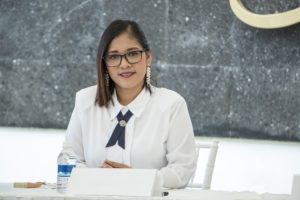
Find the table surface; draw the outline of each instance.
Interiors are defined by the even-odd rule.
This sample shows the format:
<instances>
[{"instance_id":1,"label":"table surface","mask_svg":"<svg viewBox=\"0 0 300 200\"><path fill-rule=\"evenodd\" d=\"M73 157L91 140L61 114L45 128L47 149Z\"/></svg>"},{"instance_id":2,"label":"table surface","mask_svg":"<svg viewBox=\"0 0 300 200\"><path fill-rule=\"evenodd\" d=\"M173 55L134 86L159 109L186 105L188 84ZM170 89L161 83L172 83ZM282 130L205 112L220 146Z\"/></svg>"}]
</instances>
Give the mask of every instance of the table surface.
<instances>
[{"instance_id":1,"label":"table surface","mask_svg":"<svg viewBox=\"0 0 300 200\"><path fill-rule=\"evenodd\" d=\"M66 200L77 199L96 199L103 200L101 199L124 200L131 200L144 199L155 200L159 199L164 200L168 200L172 199L179 200L226 200L291 200L291 196L286 194L260 194L253 192L240 192L220 191L193 189L169 190L169 195L162 197L147 197L143 198L139 197L117 196L72 196L64 194L57 193L55 189L51 189L35 188L31 189L25 188L13 188L13 183L0 183L0 199L8 200L19 199L26 200L26 199L30 200L34 199L61 200L68 199Z\"/></svg>"}]
</instances>

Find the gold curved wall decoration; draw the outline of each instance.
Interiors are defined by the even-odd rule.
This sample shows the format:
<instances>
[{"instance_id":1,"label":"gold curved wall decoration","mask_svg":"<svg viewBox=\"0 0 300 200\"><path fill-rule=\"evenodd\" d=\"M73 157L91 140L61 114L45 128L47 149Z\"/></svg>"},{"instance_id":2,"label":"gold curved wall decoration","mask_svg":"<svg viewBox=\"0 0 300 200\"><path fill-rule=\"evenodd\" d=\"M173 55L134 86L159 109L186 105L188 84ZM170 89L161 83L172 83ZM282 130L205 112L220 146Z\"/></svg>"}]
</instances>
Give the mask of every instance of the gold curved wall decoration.
<instances>
[{"instance_id":1,"label":"gold curved wall decoration","mask_svg":"<svg viewBox=\"0 0 300 200\"><path fill-rule=\"evenodd\" d=\"M231 8L235 15L243 22L249 25L257 28L270 29L281 28L293 25L300 22L300 7L295 9L280 13L268 14L257 14L250 11L244 6L241 0L229 0Z\"/></svg>"}]
</instances>

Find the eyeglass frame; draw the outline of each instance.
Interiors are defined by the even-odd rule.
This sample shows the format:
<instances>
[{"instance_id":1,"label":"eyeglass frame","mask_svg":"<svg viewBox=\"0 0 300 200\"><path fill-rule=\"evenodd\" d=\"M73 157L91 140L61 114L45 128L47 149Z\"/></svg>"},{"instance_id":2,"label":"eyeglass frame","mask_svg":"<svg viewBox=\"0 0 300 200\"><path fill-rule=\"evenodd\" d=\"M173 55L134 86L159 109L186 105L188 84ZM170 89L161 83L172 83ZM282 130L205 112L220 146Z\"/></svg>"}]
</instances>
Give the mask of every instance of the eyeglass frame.
<instances>
[{"instance_id":1,"label":"eyeglass frame","mask_svg":"<svg viewBox=\"0 0 300 200\"><path fill-rule=\"evenodd\" d=\"M126 52L128 53L120 54L111 54L113 55L117 55L121 57L120 62L118 65L112 66L108 66L106 61L105 58L110 55L106 55L102 57L102 58L105 63L107 67L119 67L121 65L123 57L124 57L126 61L130 64L135 64L141 61L142 59L142 53L147 51L143 50L133 50L131 51ZM129 61L126 55L129 53L131 53L132 52L137 52L141 53L140 60L136 62L129 62Z\"/></svg>"}]
</instances>

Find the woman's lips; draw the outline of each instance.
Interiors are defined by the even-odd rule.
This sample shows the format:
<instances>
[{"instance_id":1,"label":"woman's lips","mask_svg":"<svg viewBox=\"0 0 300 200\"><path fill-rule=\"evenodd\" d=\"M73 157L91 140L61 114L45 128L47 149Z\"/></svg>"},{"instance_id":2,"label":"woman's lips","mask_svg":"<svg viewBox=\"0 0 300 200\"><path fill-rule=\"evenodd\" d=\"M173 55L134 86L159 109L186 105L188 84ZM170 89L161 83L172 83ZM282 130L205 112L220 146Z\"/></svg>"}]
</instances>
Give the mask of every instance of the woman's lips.
<instances>
[{"instance_id":1,"label":"woman's lips","mask_svg":"<svg viewBox=\"0 0 300 200\"><path fill-rule=\"evenodd\" d=\"M120 73L119 75L124 78L128 78L132 76L135 72L122 72L124 73Z\"/></svg>"}]
</instances>

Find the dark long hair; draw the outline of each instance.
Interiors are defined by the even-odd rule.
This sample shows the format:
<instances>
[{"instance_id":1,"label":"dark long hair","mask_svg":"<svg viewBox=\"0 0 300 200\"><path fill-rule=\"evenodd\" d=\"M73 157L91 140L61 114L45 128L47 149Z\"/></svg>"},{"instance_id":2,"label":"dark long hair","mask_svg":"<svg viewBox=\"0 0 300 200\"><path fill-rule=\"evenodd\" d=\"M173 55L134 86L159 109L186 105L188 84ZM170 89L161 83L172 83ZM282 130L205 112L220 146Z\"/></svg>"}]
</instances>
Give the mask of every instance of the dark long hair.
<instances>
[{"instance_id":1,"label":"dark long hair","mask_svg":"<svg viewBox=\"0 0 300 200\"><path fill-rule=\"evenodd\" d=\"M149 52L150 48L144 33L140 27L136 22L128 20L115 20L105 29L100 40L98 48L97 57L97 78L98 76L97 85L97 93L95 101L100 107L105 106L107 107L109 102L111 99L113 92L115 88L115 83L109 77L109 83L107 86L105 75L107 72L107 67L103 59L112 40L116 37L125 32L129 32L137 41L142 47L145 52ZM144 87L152 92L150 86L146 84L146 79L145 77Z\"/></svg>"}]
</instances>

